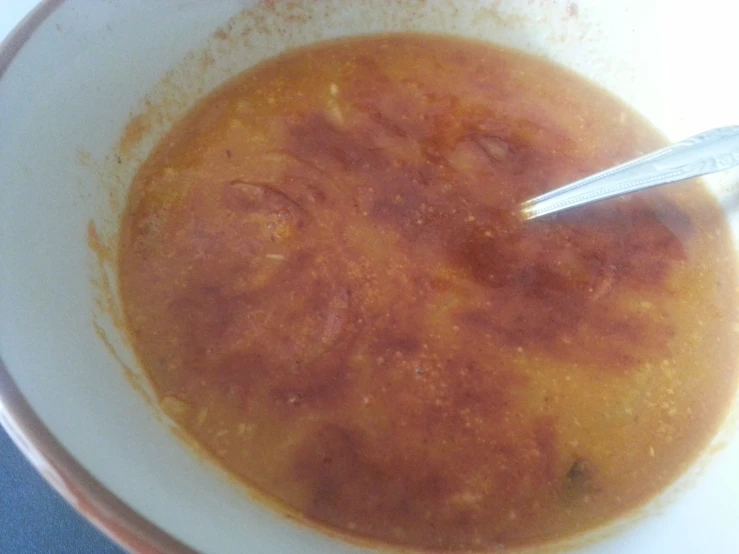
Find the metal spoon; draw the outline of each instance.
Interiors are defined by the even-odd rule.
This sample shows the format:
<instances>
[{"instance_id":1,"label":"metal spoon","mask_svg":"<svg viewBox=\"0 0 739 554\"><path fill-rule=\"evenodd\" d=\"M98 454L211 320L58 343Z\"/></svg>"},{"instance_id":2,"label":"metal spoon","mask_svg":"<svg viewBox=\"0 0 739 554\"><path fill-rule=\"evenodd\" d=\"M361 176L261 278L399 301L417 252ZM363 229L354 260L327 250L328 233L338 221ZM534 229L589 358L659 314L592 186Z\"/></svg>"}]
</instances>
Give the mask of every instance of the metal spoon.
<instances>
[{"instance_id":1,"label":"metal spoon","mask_svg":"<svg viewBox=\"0 0 739 554\"><path fill-rule=\"evenodd\" d=\"M739 166L739 126L731 126L718 128L699 134L670 146L580 180L529 200L521 204L521 212L524 220L529 220L575 207L664 184L718 172Z\"/></svg>"}]
</instances>

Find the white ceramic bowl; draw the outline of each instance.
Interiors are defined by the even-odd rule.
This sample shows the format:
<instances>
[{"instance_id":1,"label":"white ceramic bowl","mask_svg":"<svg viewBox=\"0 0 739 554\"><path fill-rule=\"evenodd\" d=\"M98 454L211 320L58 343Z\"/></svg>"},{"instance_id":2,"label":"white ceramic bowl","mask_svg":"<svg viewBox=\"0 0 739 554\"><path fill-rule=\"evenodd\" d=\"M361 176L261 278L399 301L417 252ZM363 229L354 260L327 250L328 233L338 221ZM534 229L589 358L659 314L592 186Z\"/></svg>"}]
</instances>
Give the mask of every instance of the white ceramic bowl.
<instances>
[{"instance_id":1,"label":"white ceramic bowl","mask_svg":"<svg viewBox=\"0 0 739 554\"><path fill-rule=\"evenodd\" d=\"M332 37L386 31L432 31L480 37L549 57L601 83L642 112L671 138L679 138L715 126L739 123L738 4L715 0L682 3L667 1L448 0L389 2L383 0L274 2L242 14L256 3L248 0L53 0L45 2L6 40L0 51L0 328L0 421L43 474L68 500L122 544L139 552L270 553L292 552L338 554L363 550L282 518L251 499L248 493L179 440L157 410L125 339L116 328L118 313L111 246L130 179L158 137L198 98L230 76L288 48ZM683 479L644 509L614 526L559 546L600 554L619 552L730 553L739 552L739 435L734 431L732 414L710 450ZM709 180L738 231L739 180L734 173ZM98 231L101 246L89 234L92 225Z\"/></svg>"}]
</instances>

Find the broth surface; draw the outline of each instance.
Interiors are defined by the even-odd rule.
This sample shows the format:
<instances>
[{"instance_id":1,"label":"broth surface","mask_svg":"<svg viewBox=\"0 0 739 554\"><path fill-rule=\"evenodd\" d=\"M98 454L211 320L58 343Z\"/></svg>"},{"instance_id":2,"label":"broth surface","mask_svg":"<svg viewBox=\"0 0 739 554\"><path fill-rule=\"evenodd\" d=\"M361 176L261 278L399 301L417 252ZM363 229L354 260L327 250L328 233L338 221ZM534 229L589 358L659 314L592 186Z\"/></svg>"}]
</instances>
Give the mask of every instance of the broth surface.
<instances>
[{"instance_id":1,"label":"broth surface","mask_svg":"<svg viewBox=\"0 0 739 554\"><path fill-rule=\"evenodd\" d=\"M204 100L162 141L135 179L123 223L120 251L121 291L133 344L160 397L163 409L225 468L290 511L320 525L372 541L437 550L485 550L541 543L595 527L646 501L671 482L706 445L734 395L737 352L735 256L726 223L715 201L696 182L644 192L520 225L512 214L520 201L663 145L659 135L626 106L587 81L540 59L476 42L438 36L390 35L331 42L288 53L240 75Z\"/></svg>"}]
</instances>

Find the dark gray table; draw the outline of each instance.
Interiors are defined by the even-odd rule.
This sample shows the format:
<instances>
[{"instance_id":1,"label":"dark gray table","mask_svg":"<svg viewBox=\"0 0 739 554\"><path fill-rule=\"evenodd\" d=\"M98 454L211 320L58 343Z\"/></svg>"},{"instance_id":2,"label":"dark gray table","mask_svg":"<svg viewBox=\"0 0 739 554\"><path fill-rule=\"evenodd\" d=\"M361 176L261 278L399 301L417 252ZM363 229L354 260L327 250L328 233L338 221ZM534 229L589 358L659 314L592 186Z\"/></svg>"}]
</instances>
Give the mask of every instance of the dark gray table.
<instances>
[{"instance_id":1,"label":"dark gray table","mask_svg":"<svg viewBox=\"0 0 739 554\"><path fill-rule=\"evenodd\" d=\"M4 431L0 427L0 554L123 554L122 550L112 543L78 514L51 488L26 460Z\"/></svg>"}]
</instances>

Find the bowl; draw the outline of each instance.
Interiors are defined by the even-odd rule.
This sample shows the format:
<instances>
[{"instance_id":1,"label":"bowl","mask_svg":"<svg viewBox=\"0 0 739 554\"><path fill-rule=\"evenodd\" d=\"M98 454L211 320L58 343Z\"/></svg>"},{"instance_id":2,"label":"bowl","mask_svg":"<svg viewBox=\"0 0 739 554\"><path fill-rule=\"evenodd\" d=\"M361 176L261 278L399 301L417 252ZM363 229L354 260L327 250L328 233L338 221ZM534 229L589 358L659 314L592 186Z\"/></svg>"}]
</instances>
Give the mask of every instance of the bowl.
<instances>
[{"instance_id":1,"label":"bowl","mask_svg":"<svg viewBox=\"0 0 739 554\"><path fill-rule=\"evenodd\" d=\"M383 0L340 1L146 0L116 1L52 0L42 3L1 46L0 53L0 230L0 421L33 464L70 503L123 546L135 552L271 553L292 552L337 554L374 551L371 547L331 536L277 514L184 441L156 405L152 391L133 354L123 329L116 280L116 235L129 184L142 161L161 136L197 100L226 79L282 51L329 38L382 32L423 31L481 38L546 57L596 81L637 109L673 140L715 127L739 122L739 74L731 57L739 6L711 0L699 4L633 0L608 1L418 0L390 3ZM739 406L736 398L727 420L702 457L676 483L649 504L605 528L537 550L603 554L617 552L736 552L739 548L739 434L734 423ZM706 180L728 215L735 239L739 236L739 173L727 173Z\"/></svg>"}]
</instances>

